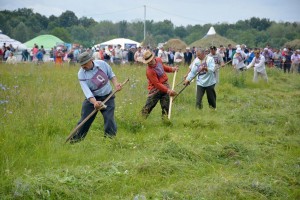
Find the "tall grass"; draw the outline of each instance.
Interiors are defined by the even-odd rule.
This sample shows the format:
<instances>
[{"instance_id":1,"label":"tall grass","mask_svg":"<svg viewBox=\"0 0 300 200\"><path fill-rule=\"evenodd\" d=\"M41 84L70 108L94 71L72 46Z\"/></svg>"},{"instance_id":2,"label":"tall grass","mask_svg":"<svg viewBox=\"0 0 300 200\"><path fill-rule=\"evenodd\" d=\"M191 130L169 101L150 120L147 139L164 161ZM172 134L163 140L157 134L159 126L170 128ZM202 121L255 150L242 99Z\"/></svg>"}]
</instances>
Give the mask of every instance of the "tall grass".
<instances>
[{"instance_id":1,"label":"tall grass","mask_svg":"<svg viewBox=\"0 0 300 200\"><path fill-rule=\"evenodd\" d=\"M159 103L146 121L140 119L140 112L146 100L147 92L147 84L144 66L112 66L120 82L129 77L130 81L116 96L116 119L118 126L118 136L112 140L103 138L103 121L101 115L97 116L85 140L75 145L63 144L66 138L79 119L82 101L84 97L77 79L78 67L56 67L50 64L41 65L21 64L14 66L1 64L0 69L0 153L1 161L0 170L1 176L0 199L300 199L300 193L299 125L300 113L300 75L286 74L275 69L268 69L269 83L260 82L252 83L253 71L249 70L241 76L236 76L229 65L220 71L220 84L216 87L217 95L217 111L208 108L206 95L203 99L204 107L201 111L195 108L195 83L191 84L173 103L171 123L164 123L161 119L161 111ZM181 67L177 77L178 83L188 69ZM169 74L169 82L172 82L173 74ZM181 85L175 89L181 90Z\"/></svg>"}]
</instances>

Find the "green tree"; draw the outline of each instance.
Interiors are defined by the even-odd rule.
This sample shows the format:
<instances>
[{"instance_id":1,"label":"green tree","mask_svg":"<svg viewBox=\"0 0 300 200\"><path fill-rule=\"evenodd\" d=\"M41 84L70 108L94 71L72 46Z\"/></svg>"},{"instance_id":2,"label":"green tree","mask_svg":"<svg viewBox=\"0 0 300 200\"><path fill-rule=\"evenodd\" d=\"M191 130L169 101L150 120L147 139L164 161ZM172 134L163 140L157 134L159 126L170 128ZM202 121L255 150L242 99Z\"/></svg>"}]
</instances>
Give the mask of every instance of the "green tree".
<instances>
[{"instance_id":1,"label":"green tree","mask_svg":"<svg viewBox=\"0 0 300 200\"><path fill-rule=\"evenodd\" d=\"M128 25L128 30L130 31L130 35L134 36L134 40L136 41L140 41L140 42L144 40L144 23L140 21L136 21ZM151 35L151 34L147 34L147 33L151 33L152 32L148 31L148 25L150 30L151 26L148 20L146 23L146 29L147 27L146 33L146 38L147 36L147 35Z\"/></svg>"},{"instance_id":2,"label":"green tree","mask_svg":"<svg viewBox=\"0 0 300 200\"><path fill-rule=\"evenodd\" d=\"M84 27L88 28L88 27L96 25L97 23L94 19L85 17L81 17L78 21L79 25L82 25Z\"/></svg>"},{"instance_id":3,"label":"green tree","mask_svg":"<svg viewBox=\"0 0 300 200\"><path fill-rule=\"evenodd\" d=\"M9 35L12 29L10 25L8 24L6 19L6 15L1 12L0 13L0 23L1 21L0 26L0 30L1 30L3 34L5 34Z\"/></svg>"},{"instance_id":4,"label":"green tree","mask_svg":"<svg viewBox=\"0 0 300 200\"><path fill-rule=\"evenodd\" d=\"M89 41L90 37L90 35L88 31L84 27L80 25L81 26L72 26L70 29L71 36L74 42L74 43L78 43L82 44L86 42L84 41Z\"/></svg>"},{"instance_id":5,"label":"green tree","mask_svg":"<svg viewBox=\"0 0 300 200\"><path fill-rule=\"evenodd\" d=\"M61 27L70 27L74 25L78 25L78 19L76 15L75 16L74 12L70 11L66 11L62 13L59 17L59 23Z\"/></svg>"},{"instance_id":6,"label":"green tree","mask_svg":"<svg viewBox=\"0 0 300 200\"><path fill-rule=\"evenodd\" d=\"M20 8L16 11L13 11L13 12L15 15L20 16L27 17L27 18L32 16L35 15L32 8Z\"/></svg>"},{"instance_id":7,"label":"green tree","mask_svg":"<svg viewBox=\"0 0 300 200\"><path fill-rule=\"evenodd\" d=\"M126 38L128 36L127 31L127 25L128 25L127 21L123 20L124 21L121 21L117 24L118 28L118 33L119 37Z\"/></svg>"},{"instance_id":8,"label":"green tree","mask_svg":"<svg viewBox=\"0 0 300 200\"><path fill-rule=\"evenodd\" d=\"M65 42L68 43L72 43L71 36L69 32L64 28L60 27L58 27L54 28L51 32L51 34L59 38Z\"/></svg>"},{"instance_id":9,"label":"green tree","mask_svg":"<svg viewBox=\"0 0 300 200\"><path fill-rule=\"evenodd\" d=\"M179 37L181 39L185 38L188 34L188 33L185 27L183 26L178 26L180 27L175 27L174 32L175 36Z\"/></svg>"},{"instance_id":10,"label":"green tree","mask_svg":"<svg viewBox=\"0 0 300 200\"><path fill-rule=\"evenodd\" d=\"M93 37L97 36L101 36L104 40L112 39L118 36L117 25L116 25L110 21L100 21L98 25L91 27L90 30L92 31L92 35Z\"/></svg>"},{"instance_id":11,"label":"green tree","mask_svg":"<svg viewBox=\"0 0 300 200\"><path fill-rule=\"evenodd\" d=\"M145 39L142 43L143 46L149 46L151 48L155 48L157 46L157 42L153 36L154 35L148 34L147 34Z\"/></svg>"},{"instance_id":12,"label":"green tree","mask_svg":"<svg viewBox=\"0 0 300 200\"><path fill-rule=\"evenodd\" d=\"M260 31L265 30L271 26L272 22L268 19L264 18L262 19L254 17L252 17L249 22L250 27L251 27Z\"/></svg>"},{"instance_id":13,"label":"green tree","mask_svg":"<svg viewBox=\"0 0 300 200\"><path fill-rule=\"evenodd\" d=\"M174 26L172 22L168 20L164 20L163 22L158 22L153 24L153 29L152 31L154 36L162 35L166 35L170 38L174 36Z\"/></svg>"},{"instance_id":14,"label":"green tree","mask_svg":"<svg viewBox=\"0 0 300 200\"><path fill-rule=\"evenodd\" d=\"M29 39L27 33L27 28L23 22L20 22L13 31L12 36L15 39L19 41L24 43L25 42Z\"/></svg>"}]
</instances>

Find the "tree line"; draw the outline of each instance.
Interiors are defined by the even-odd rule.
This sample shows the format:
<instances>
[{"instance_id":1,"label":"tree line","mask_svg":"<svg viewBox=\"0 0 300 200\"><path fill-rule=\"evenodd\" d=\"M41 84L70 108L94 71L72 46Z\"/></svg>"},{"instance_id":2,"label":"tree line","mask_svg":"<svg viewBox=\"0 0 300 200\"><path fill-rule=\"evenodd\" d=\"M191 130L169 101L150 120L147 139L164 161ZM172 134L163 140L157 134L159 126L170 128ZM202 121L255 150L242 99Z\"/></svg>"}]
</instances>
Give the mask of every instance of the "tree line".
<instances>
[{"instance_id":1,"label":"tree line","mask_svg":"<svg viewBox=\"0 0 300 200\"><path fill-rule=\"evenodd\" d=\"M21 42L25 42L39 35L46 34L51 34L58 37L67 43L77 43L87 47L115 38L120 37L128 38L142 43L144 39L144 22L136 20L131 22L125 21L120 21L116 23L105 20L97 22L92 18L84 17L78 18L74 12L70 11L64 11L61 15L57 16L52 15L47 17L38 13L34 13L32 9L22 8L17 10L11 11L6 10L0 11L0 28L3 33ZM146 20L146 39L148 45L155 46L159 43L165 42L173 38L177 38L188 44L203 38L212 25L218 34L234 41L240 44L245 44L250 47L263 47L268 44L272 47L278 48L283 47L286 43L300 38L300 26L299 22L275 22L265 18L262 19L255 17L245 20L240 20L233 24L223 23L199 25L175 26L170 20L166 20L155 22L152 20Z\"/></svg>"}]
</instances>

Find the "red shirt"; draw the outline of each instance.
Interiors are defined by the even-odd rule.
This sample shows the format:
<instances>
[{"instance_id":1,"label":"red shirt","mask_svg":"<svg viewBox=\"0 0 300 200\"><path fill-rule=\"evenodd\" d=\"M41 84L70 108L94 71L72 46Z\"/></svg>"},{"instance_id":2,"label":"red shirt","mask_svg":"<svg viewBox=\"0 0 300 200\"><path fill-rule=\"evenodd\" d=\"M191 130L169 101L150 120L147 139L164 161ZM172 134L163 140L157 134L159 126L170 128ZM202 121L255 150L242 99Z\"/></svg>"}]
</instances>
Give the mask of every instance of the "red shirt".
<instances>
[{"instance_id":1,"label":"red shirt","mask_svg":"<svg viewBox=\"0 0 300 200\"><path fill-rule=\"evenodd\" d=\"M162 62L161 58L155 58L156 64L152 66L150 65L149 64L146 70L146 74L148 81L148 90L150 91L155 88L167 94L168 88L166 85L163 84L165 83L169 80L168 79L166 72L173 72L173 68L162 63Z\"/></svg>"}]
</instances>

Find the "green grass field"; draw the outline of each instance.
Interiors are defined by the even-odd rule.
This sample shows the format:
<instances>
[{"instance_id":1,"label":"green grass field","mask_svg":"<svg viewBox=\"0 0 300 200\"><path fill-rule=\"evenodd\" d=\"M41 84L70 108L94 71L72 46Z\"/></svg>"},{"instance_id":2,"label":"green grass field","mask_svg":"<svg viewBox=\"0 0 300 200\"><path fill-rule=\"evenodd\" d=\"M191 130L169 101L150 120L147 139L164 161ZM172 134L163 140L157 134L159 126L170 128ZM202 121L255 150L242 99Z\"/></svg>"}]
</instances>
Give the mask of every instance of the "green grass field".
<instances>
[{"instance_id":1,"label":"green grass field","mask_svg":"<svg viewBox=\"0 0 300 200\"><path fill-rule=\"evenodd\" d=\"M103 122L101 114L97 116L85 140L74 145L64 144L66 138L75 126L80 117L81 104L84 98L77 79L78 66L56 67L50 64L39 66L28 64L10 65L0 64L0 156L1 160L0 171L0 199L100 199L109 200L118 199L122 200L153 199L163 200L192 199L300 199L300 75L286 74L276 69L268 69L269 83L260 82L252 83L253 71L249 70L241 77L237 77L231 67L227 66L220 71L220 84L216 87L217 95L217 111L209 109L205 95L203 101L205 107L201 110L195 110L195 83L192 84L173 102L171 124L162 122L159 103L145 122L140 119L140 112L147 98L147 81L145 75L145 66L113 66L114 71L121 83L127 78L131 80L116 96L116 119L118 126L117 138L111 139L103 139ZM181 66L176 82L180 82L187 69ZM169 74L169 83L172 84L173 74ZM175 89L181 90L181 85Z\"/></svg>"}]
</instances>

